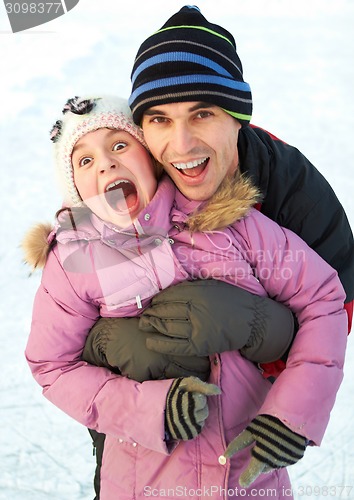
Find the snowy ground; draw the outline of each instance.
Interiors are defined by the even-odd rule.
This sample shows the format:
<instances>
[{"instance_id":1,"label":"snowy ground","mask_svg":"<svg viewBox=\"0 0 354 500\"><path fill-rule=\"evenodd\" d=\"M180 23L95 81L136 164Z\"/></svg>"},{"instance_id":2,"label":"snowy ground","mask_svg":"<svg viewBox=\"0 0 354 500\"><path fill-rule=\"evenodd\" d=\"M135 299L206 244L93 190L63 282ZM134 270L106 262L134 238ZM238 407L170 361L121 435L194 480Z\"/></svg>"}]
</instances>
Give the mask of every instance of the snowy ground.
<instances>
[{"instance_id":1,"label":"snowy ground","mask_svg":"<svg viewBox=\"0 0 354 500\"><path fill-rule=\"evenodd\" d=\"M184 2L175 0L136 2L130 12L131 2L105 1L83 0L65 16L27 32L12 34L3 3L0 8L1 111L0 122L2 193L0 260L0 340L2 358L0 384L0 500L89 500L93 498L92 480L94 463L88 432L45 400L30 374L23 355L30 324L32 301L40 276L36 274L29 278L28 271L22 263L19 243L25 231L36 221L51 220L61 201L54 181L48 132L67 97L91 91L128 95L131 63L140 42L164 23ZM228 28L235 36L244 68L245 79L251 84L254 97L254 122L298 147L329 180L343 204L353 227L354 219L354 142L353 138L354 120L352 93L354 77L354 2L350 0L299 0L295 3L284 0L236 0L231 10L227 0L199 0L198 4L207 18ZM346 373L323 445L318 449L309 449L300 463L290 468L295 498L334 499L354 499L354 341L349 337Z\"/></svg>"}]
</instances>

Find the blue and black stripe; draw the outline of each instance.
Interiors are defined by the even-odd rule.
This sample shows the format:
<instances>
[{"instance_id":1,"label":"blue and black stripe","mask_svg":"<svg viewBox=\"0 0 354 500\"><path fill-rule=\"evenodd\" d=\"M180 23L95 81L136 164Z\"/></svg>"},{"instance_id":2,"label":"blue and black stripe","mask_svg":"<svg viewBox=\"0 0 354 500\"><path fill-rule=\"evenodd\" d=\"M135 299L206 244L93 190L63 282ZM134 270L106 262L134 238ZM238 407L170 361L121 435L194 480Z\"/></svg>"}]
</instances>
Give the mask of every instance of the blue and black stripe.
<instances>
[{"instance_id":1,"label":"blue and black stripe","mask_svg":"<svg viewBox=\"0 0 354 500\"><path fill-rule=\"evenodd\" d=\"M175 102L200 101L207 102L221 107L244 125L250 122L252 111L252 98L250 86L243 79L242 64L237 54L235 41L232 35L221 27L208 22L196 7L183 7L178 13L171 17L161 29L145 40L139 49L131 75L132 91L129 101L135 123L140 124L144 111L153 106Z\"/></svg>"}]
</instances>

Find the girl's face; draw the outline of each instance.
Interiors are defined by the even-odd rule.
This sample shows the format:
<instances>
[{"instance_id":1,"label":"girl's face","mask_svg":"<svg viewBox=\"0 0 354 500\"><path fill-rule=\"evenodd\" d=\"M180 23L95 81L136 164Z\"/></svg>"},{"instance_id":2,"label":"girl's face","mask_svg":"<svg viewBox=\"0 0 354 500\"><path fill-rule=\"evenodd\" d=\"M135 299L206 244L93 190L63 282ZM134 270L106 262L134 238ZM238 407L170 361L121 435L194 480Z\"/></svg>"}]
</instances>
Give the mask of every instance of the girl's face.
<instances>
[{"instance_id":1,"label":"girl's face","mask_svg":"<svg viewBox=\"0 0 354 500\"><path fill-rule=\"evenodd\" d=\"M89 208L102 219L121 227L128 227L145 206L149 203L156 191L157 185L153 162L146 148L137 140L127 132L114 129L103 128L86 134L77 141L73 149L72 158L75 185L82 199Z\"/></svg>"}]
</instances>

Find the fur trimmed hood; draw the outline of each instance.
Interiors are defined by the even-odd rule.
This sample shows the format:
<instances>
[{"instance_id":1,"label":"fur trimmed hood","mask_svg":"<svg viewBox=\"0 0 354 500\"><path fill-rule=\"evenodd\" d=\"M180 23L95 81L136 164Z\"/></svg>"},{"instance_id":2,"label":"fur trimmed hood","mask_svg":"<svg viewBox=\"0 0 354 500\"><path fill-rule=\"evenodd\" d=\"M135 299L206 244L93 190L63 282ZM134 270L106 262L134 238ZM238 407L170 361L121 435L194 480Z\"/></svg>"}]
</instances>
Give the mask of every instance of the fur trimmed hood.
<instances>
[{"instance_id":1,"label":"fur trimmed hood","mask_svg":"<svg viewBox=\"0 0 354 500\"><path fill-rule=\"evenodd\" d=\"M243 175L238 171L235 176L230 177L226 177L216 192L211 199L204 203L201 209L197 211L188 218L188 225L191 232L212 231L224 228L244 218L253 206L261 201L261 194L257 187L255 187L250 179Z\"/></svg>"},{"instance_id":2,"label":"fur trimmed hood","mask_svg":"<svg viewBox=\"0 0 354 500\"><path fill-rule=\"evenodd\" d=\"M50 235L53 230L53 226L49 223L38 223L28 231L21 243L21 247L23 251L25 263L31 266L33 271L37 268L43 268L46 262L49 250L50 250Z\"/></svg>"},{"instance_id":3,"label":"fur trimmed hood","mask_svg":"<svg viewBox=\"0 0 354 500\"><path fill-rule=\"evenodd\" d=\"M234 177L225 179L218 190L211 199L201 205L199 209L188 217L186 222L191 232L212 231L221 229L245 217L253 206L261 200L260 192L247 177L238 174ZM38 223L28 231L21 244L24 255L24 261L32 267L32 271L43 268L46 262L54 237L54 227L49 223ZM65 230L65 224L61 226Z\"/></svg>"}]
</instances>

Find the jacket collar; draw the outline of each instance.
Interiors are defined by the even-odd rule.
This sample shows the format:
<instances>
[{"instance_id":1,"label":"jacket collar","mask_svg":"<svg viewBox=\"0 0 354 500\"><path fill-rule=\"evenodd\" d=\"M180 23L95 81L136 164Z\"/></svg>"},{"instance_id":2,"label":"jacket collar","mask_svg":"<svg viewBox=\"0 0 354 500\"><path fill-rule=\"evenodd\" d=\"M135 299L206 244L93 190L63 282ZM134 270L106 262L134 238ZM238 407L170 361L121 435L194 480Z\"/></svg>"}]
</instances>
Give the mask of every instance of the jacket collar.
<instances>
[{"instance_id":1,"label":"jacket collar","mask_svg":"<svg viewBox=\"0 0 354 500\"><path fill-rule=\"evenodd\" d=\"M56 235L57 241L63 244L73 241L82 240L88 241L101 240L106 243L127 247L131 244L135 245L136 238L143 240L150 240L152 236L160 235L166 237L171 226L170 219L170 211L175 195L176 189L170 178L165 175L159 183L158 188L152 200L139 215L139 217L129 226L123 229L116 227L114 224L104 221L91 212L80 220L69 228L59 228Z\"/></svg>"}]
</instances>

